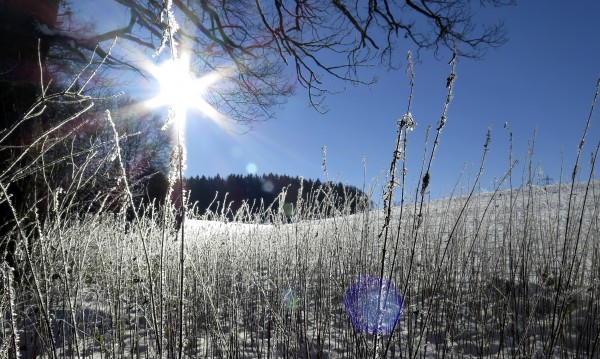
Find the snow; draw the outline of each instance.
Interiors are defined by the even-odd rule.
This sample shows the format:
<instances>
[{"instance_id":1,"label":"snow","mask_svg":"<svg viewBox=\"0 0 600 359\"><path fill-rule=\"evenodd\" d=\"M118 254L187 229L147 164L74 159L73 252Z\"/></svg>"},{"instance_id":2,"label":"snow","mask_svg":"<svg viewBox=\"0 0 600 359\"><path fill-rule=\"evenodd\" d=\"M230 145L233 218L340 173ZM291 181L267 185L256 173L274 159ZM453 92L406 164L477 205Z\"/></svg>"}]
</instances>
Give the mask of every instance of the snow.
<instances>
[{"instance_id":1,"label":"snow","mask_svg":"<svg viewBox=\"0 0 600 359\"><path fill-rule=\"evenodd\" d=\"M383 211L320 219L266 224L188 219L184 221L186 277L185 303L187 350L190 357L239 357L254 358L270 356L343 358L367 356L377 332L380 350L391 340L389 357L407 356L419 349L418 358L464 357L495 358L500 356L537 357L547 354L557 299L561 321L553 357L585 357L600 326L600 268L597 258L600 182L593 182L583 207L585 185L576 184L571 209L571 227L565 231L570 185L564 184L476 194L461 216L466 196L425 203L423 221L416 237L412 236L414 205L407 205L400 228L398 208L392 217L385 272L392 276L390 296L380 302L377 288L383 241L378 237L383 223ZM59 353L67 356L72 334L68 330L73 319L83 328L78 335L86 347L85 357L100 358L121 352L134 354L136 350L153 355L155 333L148 296L147 263L158 266L160 253L164 253L164 308L168 313L177 301L175 279L179 264L180 237L161 242L163 231L149 222L141 234L133 230L125 238L107 218L84 227L62 231L58 246L75 259L84 257L82 248L90 247L76 275L86 278L72 301L75 315L67 305L53 304L52 314ZM570 289L556 293L559 275L566 281L571 258L575 258ZM579 243L574 247L579 221L583 224ZM382 317L374 321L378 303L383 303ZM63 286L58 280L54 298L59 299ZM118 317L121 322L121 334L112 329ZM563 250L576 255L563 262ZM412 272L406 288L405 281L410 262ZM159 285L158 272L153 273L154 284ZM526 267L524 275L510 272ZM166 318L157 319L170 326ZM395 257L395 270L390 269Z\"/></svg>"}]
</instances>

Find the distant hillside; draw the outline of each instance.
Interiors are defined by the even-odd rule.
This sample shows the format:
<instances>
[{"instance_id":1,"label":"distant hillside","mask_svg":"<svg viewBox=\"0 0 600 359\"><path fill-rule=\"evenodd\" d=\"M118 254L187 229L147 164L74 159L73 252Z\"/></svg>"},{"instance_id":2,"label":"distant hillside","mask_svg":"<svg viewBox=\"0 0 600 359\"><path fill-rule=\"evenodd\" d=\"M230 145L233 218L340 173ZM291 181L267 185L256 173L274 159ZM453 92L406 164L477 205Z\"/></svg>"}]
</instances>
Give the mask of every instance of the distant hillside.
<instances>
[{"instance_id":1,"label":"distant hillside","mask_svg":"<svg viewBox=\"0 0 600 359\"><path fill-rule=\"evenodd\" d=\"M348 211L352 214L356 212L358 199L366 199L367 197L365 193L353 186L347 186L340 183L324 183L319 180L310 180L284 175L269 174L260 176L254 175L230 175L225 178L219 176L213 177L198 176L187 178L185 187L190 193L189 204L195 204L201 215L207 211L220 212L225 201L232 213L236 213L244 201L254 206L251 213L256 213L260 210L261 202L265 208L274 203L283 190L287 188L285 203L295 204L298 200L299 191L302 185L302 199L306 202L314 203L324 201L326 192L330 194L329 198L333 200L333 207L325 210L328 216L336 209Z\"/></svg>"}]
</instances>

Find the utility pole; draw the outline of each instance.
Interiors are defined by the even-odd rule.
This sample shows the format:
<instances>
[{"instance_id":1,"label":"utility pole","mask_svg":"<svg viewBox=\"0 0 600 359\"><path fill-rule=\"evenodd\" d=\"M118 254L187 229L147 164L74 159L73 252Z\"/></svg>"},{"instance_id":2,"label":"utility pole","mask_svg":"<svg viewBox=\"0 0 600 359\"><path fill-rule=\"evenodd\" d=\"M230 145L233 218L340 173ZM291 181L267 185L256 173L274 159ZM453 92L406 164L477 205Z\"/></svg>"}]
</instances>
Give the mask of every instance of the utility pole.
<instances>
[{"instance_id":1,"label":"utility pole","mask_svg":"<svg viewBox=\"0 0 600 359\"><path fill-rule=\"evenodd\" d=\"M553 179L554 178L550 178L547 174L545 177L541 179L541 184L546 186L552 183Z\"/></svg>"}]
</instances>

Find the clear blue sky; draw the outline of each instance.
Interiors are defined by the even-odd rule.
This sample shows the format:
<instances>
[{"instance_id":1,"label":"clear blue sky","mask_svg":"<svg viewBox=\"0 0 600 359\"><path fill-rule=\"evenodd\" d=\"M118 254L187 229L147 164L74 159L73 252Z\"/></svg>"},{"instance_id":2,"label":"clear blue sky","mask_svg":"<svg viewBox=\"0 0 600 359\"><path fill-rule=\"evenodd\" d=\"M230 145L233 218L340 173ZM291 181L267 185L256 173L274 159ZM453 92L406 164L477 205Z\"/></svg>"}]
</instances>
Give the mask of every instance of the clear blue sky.
<instances>
[{"instance_id":1,"label":"clear blue sky","mask_svg":"<svg viewBox=\"0 0 600 359\"><path fill-rule=\"evenodd\" d=\"M522 161L514 177L519 181L526 158L528 142L537 128L537 135L533 165L558 181L562 149L564 154L565 177L570 177L577 148L589 113L597 79L600 74L600 0L584 0L573 2L520 0L517 6L492 10L483 15L495 19L504 19L509 37L509 42L499 49L491 49L482 60L459 59L454 99L449 109L447 124L442 134L439 150L434 160L431 182L432 196L438 196L448 192L466 168L465 175L474 177L478 167L488 126L492 128L492 141L482 188L491 189L494 177L502 177L508 168L508 136L502 125L507 121L514 132L514 155ZM323 115L308 107L307 93L301 88L278 110L276 119L259 124L250 132L240 135L206 121L190 118L186 128L188 159L187 175L225 176L232 173L274 173L325 179L322 169L322 147L326 145L329 178L360 187L364 184L362 157L366 158L366 185L371 184L374 179L384 180L391 160L396 134L396 120L402 116L406 108L409 88L405 70L391 71L382 68L377 70L379 82L370 88L349 86L344 93L329 96L326 103L330 111ZM416 84L412 113L418 125L410 135L408 158L408 180L415 184L422 158L425 131L429 124L435 129L445 99L450 53L442 53L440 62L424 51L420 62L415 66ZM589 169L590 154L600 139L600 114L596 114L583 153L584 169ZM396 56L405 57L408 50L415 50L407 41L405 49L400 46Z\"/></svg>"},{"instance_id":2,"label":"clear blue sky","mask_svg":"<svg viewBox=\"0 0 600 359\"><path fill-rule=\"evenodd\" d=\"M544 173L557 180L560 174L561 150L564 150L565 177L570 177L577 148L589 113L597 79L600 74L600 1L585 0L571 3L555 1L540 2L520 1L516 7L494 10L490 16L504 19L509 33L509 42L497 50L492 49L482 60L459 59L454 99L449 109L447 125L442 134L439 151L434 160L431 183L433 196L439 195L451 189L465 167L474 176L479 165L488 126L492 128L492 142L482 187L490 190L495 177L501 177L508 168L508 133L502 127L507 121L514 132L514 154L525 164L528 142L537 128L537 136L533 164L543 169ZM327 97L329 112L322 115L307 106L307 96L301 89L278 112L278 118L258 125L249 133L238 135L203 121L189 121L187 130L188 142L188 175L226 175L232 173L247 173L253 163L258 174L270 172L323 179L322 162L322 146L326 146L329 177L361 188L364 181L362 157L366 157L367 185L375 178L383 179L391 160L396 133L396 120L402 116L406 108L409 88L404 69L397 71L379 69L379 83L371 87L348 87L344 93ZM422 53L421 62L415 66L416 86L412 113L418 125L410 135L408 158L409 178L414 182L420 168L426 126L436 125L441 113L446 91L450 54L442 54L442 61L436 61L431 54ZM585 169L589 168L590 153L600 139L600 111L597 111L584 151ZM516 176L520 182L523 166L519 166ZM398 51L397 56L405 56L406 51Z\"/></svg>"}]
</instances>

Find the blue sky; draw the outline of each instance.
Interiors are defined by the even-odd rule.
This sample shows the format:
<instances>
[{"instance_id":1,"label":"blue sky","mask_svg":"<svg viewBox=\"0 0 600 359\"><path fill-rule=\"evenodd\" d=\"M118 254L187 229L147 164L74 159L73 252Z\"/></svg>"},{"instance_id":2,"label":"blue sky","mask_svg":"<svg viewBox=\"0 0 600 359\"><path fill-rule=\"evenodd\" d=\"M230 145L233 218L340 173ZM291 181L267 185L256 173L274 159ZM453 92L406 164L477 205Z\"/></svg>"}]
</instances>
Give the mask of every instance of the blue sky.
<instances>
[{"instance_id":1,"label":"blue sky","mask_svg":"<svg viewBox=\"0 0 600 359\"><path fill-rule=\"evenodd\" d=\"M478 168L488 127L492 128L492 143L481 188L492 190L494 179L502 177L508 168L508 135L503 126L507 121L514 133L514 157L521 161L514 178L519 183L526 160L528 144L537 129L533 166L542 169L544 174L559 180L562 150L564 161L564 178L570 177L579 142L590 110L596 82L600 74L600 46L599 35L600 1L583 0L575 2L549 1L519 1L517 6L491 10L481 15L490 20L504 19L509 37L508 43L498 49L491 49L482 60L459 59L454 99L449 109L448 119L432 169L431 194L435 197L448 193L462 174L462 179L473 178ZM345 92L327 97L328 113L321 114L309 107L307 93L301 88L278 110L276 119L258 124L249 133L239 134L192 114L186 125L187 161L187 175L225 176L232 173L276 173L324 179L322 147L327 147L327 167L329 178L359 187L383 182L390 164L396 136L396 122L404 113L408 102L409 82L404 69L393 71L380 68L374 70L380 81L371 87L347 87ZM431 53L423 52L415 67L416 81L412 114L418 125L410 135L408 154L408 183L416 183L423 154L425 132L428 125L435 127L440 117L445 99L450 53L440 53L441 60L434 59ZM599 119L596 114L583 153L584 170L589 170L590 153L600 140ZM414 50L414 46L407 42L400 46L396 55L404 59L408 50ZM366 177L363 168L363 156L366 160Z\"/></svg>"},{"instance_id":2,"label":"blue sky","mask_svg":"<svg viewBox=\"0 0 600 359\"><path fill-rule=\"evenodd\" d=\"M514 156L522 161L514 177L519 182L526 159L528 143L537 131L533 164L556 181L560 175L562 149L564 160L564 177L570 177L577 149L591 106L596 81L600 75L600 47L598 21L600 17L600 1L552 2L520 1L516 7L495 10L488 15L504 19L509 33L509 42L499 49L493 49L481 60L460 59L457 66L457 79L454 99L449 109L447 125L442 134L439 150L434 160L431 180L432 196L438 196L449 192L461 175L473 177L477 172L488 127L492 128L492 141L482 185L483 189L492 189L494 178L501 178L508 168L508 133L502 126L508 121L514 136ZM402 116L407 106L409 82L404 69L392 72L382 68L377 70L379 82L371 87L348 87L345 92L327 98L328 113L322 115L307 106L307 95L301 89L281 107L275 120L258 124L251 132L239 135L207 122L190 120L187 125L188 175L226 175L230 173L277 173L325 179L322 167L322 146L327 147L327 169L330 178L361 187L365 181L362 157L366 158L366 185L384 181L392 156L396 133L396 120ZM428 125L435 127L442 111L451 54L441 54L442 60L438 61L430 54L422 53L420 62L415 66L416 82L412 113L418 125L410 135L408 155L408 179L415 184L423 154L425 132ZM583 153L584 168L589 169L590 154L600 139L599 118L595 115ZM405 56L406 51L398 51L397 56Z\"/></svg>"}]
</instances>

